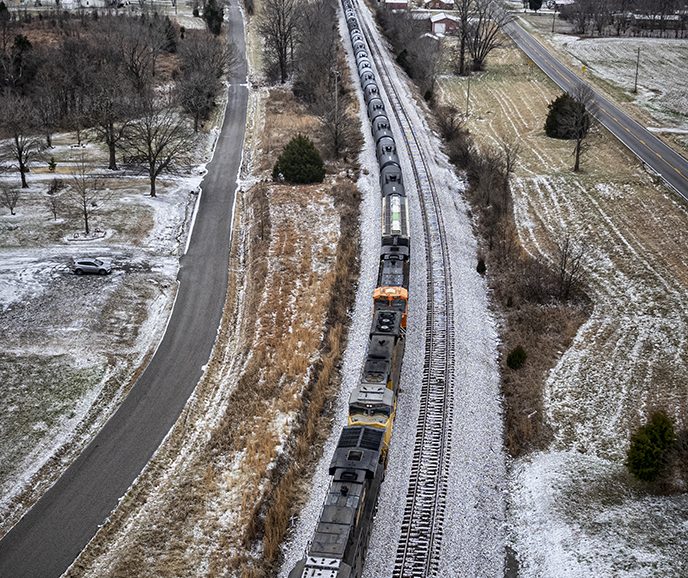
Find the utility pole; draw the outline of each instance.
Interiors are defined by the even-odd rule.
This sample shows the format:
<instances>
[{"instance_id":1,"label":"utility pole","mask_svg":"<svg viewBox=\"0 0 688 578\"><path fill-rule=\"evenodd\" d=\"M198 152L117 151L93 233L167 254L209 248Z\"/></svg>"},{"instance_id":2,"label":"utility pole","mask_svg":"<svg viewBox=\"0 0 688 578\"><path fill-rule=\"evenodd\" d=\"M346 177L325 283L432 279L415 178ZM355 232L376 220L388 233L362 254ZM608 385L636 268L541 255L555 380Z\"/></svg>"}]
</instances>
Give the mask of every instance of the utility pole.
<instances>
[{"instance_id":1,"label":"utility pole","mask_svg":"<svg viewBox=\"0 0 688 578\"><path fill-rule=\"evenodd\" d=\"M554 7L553 13L552 28L552 33L556 32L555 31L555 22L557 11L557 6L555 2Z\"/></svg>"},{"instance_id":2,"label":"utility pole","mask_svg":"<svg viewBox=\"0 0 688 578\"><path fill-rule=\"evenodd\" d=\"M635 80L633 92L635 94L637 93L638 79L639 70L640 52L640 47L638 47L637 52L637 58L635 76Z\"/></svg>"}]
</instances>

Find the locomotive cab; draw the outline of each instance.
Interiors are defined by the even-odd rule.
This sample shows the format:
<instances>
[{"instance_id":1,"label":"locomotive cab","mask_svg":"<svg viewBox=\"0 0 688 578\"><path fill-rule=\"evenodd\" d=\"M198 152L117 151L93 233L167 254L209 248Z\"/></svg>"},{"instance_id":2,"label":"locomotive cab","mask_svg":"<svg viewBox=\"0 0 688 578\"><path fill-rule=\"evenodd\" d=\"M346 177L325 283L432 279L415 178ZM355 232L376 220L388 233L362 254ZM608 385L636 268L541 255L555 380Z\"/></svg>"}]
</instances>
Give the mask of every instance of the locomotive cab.
<instances>
[{"instance_id":1,"label":"locomotive cab","mask_svg":"<svg viewBox=\"0 0 688 578\"><path fill-rule=\"evenodd\" d=\"M349 402L348 426L366 426L384 430L383 454L387 452L391 439L396 406L396 401L393 392L388 388L378 384L367 384L363 383L352 392Z\"/></svg>"},{"instance_id":2,"label":"locomotive cab","mask_svg":"<svg viewBox=\"0 0 688 578\"><path fill-rule=\"evenodd\" d=\"M378 278L378 286L393 286L402 287L408 289L409 283L409 249L407 246L393 245L395 246L383 247Z\"/></svg>"},{"instance_id":3,"label":"locomotive cab","mask_svg":"<svg viewBox=\"0 0 688 578\"><path fill-rule=\"evenodd\" d=\"M361 575L376 502L384 472L382 464L384 432L376 428L364 427L344 427L328 470L331 480L313 537L307 548L306 554L289 573L289 578L353 578Z\"/></svg>"}]
</instances>

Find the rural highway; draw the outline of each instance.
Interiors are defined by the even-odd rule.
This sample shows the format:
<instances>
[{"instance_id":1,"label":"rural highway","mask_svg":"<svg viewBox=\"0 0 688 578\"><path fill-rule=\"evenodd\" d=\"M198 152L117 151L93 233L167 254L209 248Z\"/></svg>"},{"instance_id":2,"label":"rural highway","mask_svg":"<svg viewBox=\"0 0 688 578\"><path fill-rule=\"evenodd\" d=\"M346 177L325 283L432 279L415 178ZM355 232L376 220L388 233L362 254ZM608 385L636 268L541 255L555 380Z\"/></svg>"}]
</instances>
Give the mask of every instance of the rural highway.
<instances>
[{"instance_id":1,"label":"rural highway","mask_svg":"<svg viewBox=\"0 0 688 578\"><path fill-rule=\"evenodd\" d=\"M679 154L646 129L598 92L593 90L594 96L593 114L603 125L649 167L662 176L666 183L676 190L684 199L688 200L688 160ZM572 92L583 80L564 65L548 50L514 20L505 27L505 31L514 41L562 90Z\"/></svg>"},{"instance_id":2,"label":"rural highway","mask_svg":"<svg viewBox=\"0 0 688 578\"><path fill-rule=\"evenodd\" d=\"M58 480L0 542L0 578L53 578L63 574L95 534L149 460L175 422L202 375L204 365L208 362L220 322L227 288L229 248L234 197L243 144L248 94L243 22L236 0L232 0L225 25L241 56L240 62L231 75L226 114L214 155L204 179L194 229L187 252L181 261L177 299L165 334L153 358L120 407L91 443Z\"/></svg>"}]
</instances>

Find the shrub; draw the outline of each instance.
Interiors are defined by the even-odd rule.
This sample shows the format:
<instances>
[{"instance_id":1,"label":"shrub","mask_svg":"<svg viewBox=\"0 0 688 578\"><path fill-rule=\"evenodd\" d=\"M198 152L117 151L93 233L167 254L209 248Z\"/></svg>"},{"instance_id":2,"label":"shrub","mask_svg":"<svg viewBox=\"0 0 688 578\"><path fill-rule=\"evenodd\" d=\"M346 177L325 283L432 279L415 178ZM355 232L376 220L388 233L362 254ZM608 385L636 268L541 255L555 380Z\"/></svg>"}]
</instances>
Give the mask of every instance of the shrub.
<instances>
[{"instance_id":1,"label":"shrub","mask_svg":"<svg viewBox=\"0 0 688 578\"><path fill-rule=\"evenodd\" d=\"M306 183L322 182L325 175L324 165L321 156L311 141L306 137L302 135L297 135L286 145L273 170L273 178L280 173L288 183Z\"/></svg>"},{"instance_id":2,"label":"shrub","mask_svg":"<svg viewBox=\"0 0 688 578\"><path fill-rule=\"evenodd\" d=\"M589 115L585 114L585 105L577 101L566 92L558 97L547 106L549 110L544 128L548 137L560 139L573 139L578 137L579 123L575 120L578 118L583 119L583 136L587 133L590 124Z\"/></svg>"},{"instance_id":3,"label":"shrub","mask_svg":"<svg viewBox=\"0 0 688 578\"><path fill-rule=\"evenodd\" d=\"M224 17L224 10L223 6L218 4L216 0L207 0L203 13L203 18L207 25L210 32L215 35L219 35L221 31L221 27Z\"/></svg>"},{"instance_id":4,"label":"shrub","mask_svg":"<svg viewBox=\"0 0 688 578\"><path fill-rule=\"evenodd\" d=\"M508 367L514 370L520 369L524 364L527 358L527 354L523 347L519 345L515 348L508 354L506 363Z\"/></svg>"},{"instance_id":5,"label":"shrub","mask_svg":"<svg viewBox=\"0 0 688 578\"><path fill-rule=\"evenodd\" d=\"M486 266L485 262L483 258L478 258L478 263L476 269L479 274L483 276L486 271Z\"/></svg>"},{"instance_id":6,"label":"shrub","mask_svg":"<svg viewBox=\"0 0 688 578\"><path fill-rule=\"evenodd\" d=\"M631 443L628 451L626 464L630 472L638 479L650 482L657 480L667 467L671 451L676 441L676 437L671 419L663 412L659 411L652 414L648 422L631 435Z\"/></svg>"}]
</instances>

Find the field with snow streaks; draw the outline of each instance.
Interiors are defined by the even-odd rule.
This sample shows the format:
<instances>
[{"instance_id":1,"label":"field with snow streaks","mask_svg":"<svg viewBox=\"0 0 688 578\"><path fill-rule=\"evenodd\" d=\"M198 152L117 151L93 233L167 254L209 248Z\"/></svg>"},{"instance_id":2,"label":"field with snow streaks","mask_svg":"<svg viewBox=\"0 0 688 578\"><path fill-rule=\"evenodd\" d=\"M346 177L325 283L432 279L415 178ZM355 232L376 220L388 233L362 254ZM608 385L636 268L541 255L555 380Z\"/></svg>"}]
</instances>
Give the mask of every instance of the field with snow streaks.
<instances>
[{"instance_id":1,"label":"field with snow streaks","mask_svg":"<svg viewBox=\"0 0 688 578\"><path fill-rule=\"evenodd\" d=\"M572 174L572 144L546 138L543 128L548 103L560 92L514 48L497 51L487 70L471 83L472 112L468 125L482 146L495 146L502 138L520 141L519 166L512 182L515 215L521 240L526 250L553 261L556 241L568 234L586 247L585 265L587 285L595 310L546 380L544 395L547 418L554 436L550 450L516 462L511 479L510 537L521 564L522 576L545 576L682 575L688 554L688 537L679 531L672 535L668 528L678 528L688 516L688 495L667 498L644 495L628 477L622 465L630 433L653 408L664 408L685 428L688 396L688 212L688 206L645 173L634 158L611 136L597 127L589 137L590 149L583 157L581 174ZM456 103L465 103L465 82L449 77L441 82L444 96Z\"/></svg>"}]
</instances>

